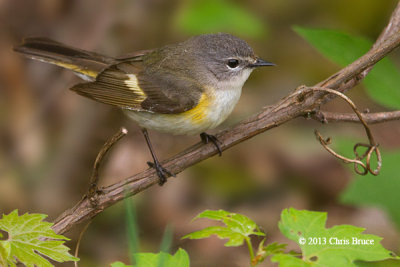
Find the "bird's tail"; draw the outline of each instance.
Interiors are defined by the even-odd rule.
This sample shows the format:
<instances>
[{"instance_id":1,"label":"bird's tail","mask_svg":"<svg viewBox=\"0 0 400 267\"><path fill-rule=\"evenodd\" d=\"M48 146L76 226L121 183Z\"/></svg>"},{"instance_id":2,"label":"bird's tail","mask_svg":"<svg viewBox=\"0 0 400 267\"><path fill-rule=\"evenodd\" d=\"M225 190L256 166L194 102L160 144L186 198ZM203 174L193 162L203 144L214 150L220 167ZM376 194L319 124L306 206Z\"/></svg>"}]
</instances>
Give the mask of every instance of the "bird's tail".
<instances>
[{"instance_id":1,"label":"bird's tail","mask_svg":"<svg viewBox=\"0 0 400 267\"><path fill-rule=\"evenodd\" d=\"M21 45L14 47L14 51L21 53L30 58L49 63L74 71L80 76L89 79L95 79L98 74L105 68L111 64L115 63L115 59L91 52L71 47L55 41L46 38L42 38L26 38Z\"/></svg>"}]
</instances>

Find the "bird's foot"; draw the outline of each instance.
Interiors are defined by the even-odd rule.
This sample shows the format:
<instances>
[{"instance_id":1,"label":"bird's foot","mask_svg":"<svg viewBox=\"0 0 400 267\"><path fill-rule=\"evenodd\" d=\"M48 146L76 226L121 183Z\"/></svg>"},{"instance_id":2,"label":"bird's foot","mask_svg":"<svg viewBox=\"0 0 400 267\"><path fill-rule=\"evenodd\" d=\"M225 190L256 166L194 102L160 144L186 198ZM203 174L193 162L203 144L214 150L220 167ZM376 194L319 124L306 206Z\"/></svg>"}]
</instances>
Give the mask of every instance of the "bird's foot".
<instances>
[{"instance_id":1,"label":"bird's foot","mask_svg":"<svg viewBox=\"0 0 400 267\"><path fill-rule=\"evenodd\" d=\"M159 185L161 186L166 182L168 177L172 177L170 176L176 177L176 176L163 167L158 161L154 161L156 162L147 162L148 166L155 169L159 178Z\"/></svg>"},{"instance_id":2,"label":"bird's foot","mask_svg":"<svg viewBox=\"0 0 400 267\"><path fill-rule=\"evenodd\" d=\"M208 134L204 132L200 134L201 139L204 144L209 144L207 143L212 142L217 149L218 151L219 156L223 155L222 154L222 150L220 146L223 143L217 139L214 135L212 135Z\"/></svg>"}]
</instances>

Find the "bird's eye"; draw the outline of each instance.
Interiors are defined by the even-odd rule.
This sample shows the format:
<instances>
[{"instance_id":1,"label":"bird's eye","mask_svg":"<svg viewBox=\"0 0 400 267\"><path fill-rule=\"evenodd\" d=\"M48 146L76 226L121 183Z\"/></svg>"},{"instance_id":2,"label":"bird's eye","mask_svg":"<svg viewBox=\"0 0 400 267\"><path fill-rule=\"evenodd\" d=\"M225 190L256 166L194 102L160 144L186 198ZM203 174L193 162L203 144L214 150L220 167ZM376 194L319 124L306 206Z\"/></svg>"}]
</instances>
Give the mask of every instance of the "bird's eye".
<instances>
[{"instance_id":1,"label":"bird's eye","mask_svg":"<svg viewBox=\"0 0 400 267\"><path fill-rule=\"evenodd\" d=\"M227 63L227 66L232 69L236 68L236 66L237 68L239 64L239 60L235 59L229 59Z\"/></svg>"}]
</instances>

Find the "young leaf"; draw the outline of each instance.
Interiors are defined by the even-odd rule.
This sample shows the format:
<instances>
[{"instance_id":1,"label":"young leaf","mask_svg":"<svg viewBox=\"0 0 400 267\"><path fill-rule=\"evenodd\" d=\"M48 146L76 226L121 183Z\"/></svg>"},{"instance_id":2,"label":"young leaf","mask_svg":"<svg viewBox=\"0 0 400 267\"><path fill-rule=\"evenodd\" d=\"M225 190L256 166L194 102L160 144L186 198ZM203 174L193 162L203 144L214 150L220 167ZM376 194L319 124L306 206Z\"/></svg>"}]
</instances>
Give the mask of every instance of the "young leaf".
<instances>
[{"instance_id":1,"label":"young leaf","mask_svg":"<svg viewBox=\"0 0 400 267\"><path fill-rule=\"evenodd\" d=\"M290 264L297 266L307 266L311 265L316 266L357 266L355 261L378 261L388 259L400 259L391 252L387 250L380 244L381 238L377 236L369 234L361 234L365 229L349 225L339 225L329 228L325 227L327 216L325 212L299 211L292 208L286 209L282 212L279 227L282 233L288 238L298 243L302 251L302 255L301 259L289 254L278 254L272 257L272 261L278 262L284 266L290 266Z\"/></svg>"},{"instance_id":2,"label":"young leaf","mask_svg":"<svg viewBox=\"0 0 400 267\"><path fill-rule=\"evenodd\" d=\"M179 248L177 252L173 255L165 252L160 252L156 254L154 253L136 253L134 256L137 264L133 267L159 267L159 262L163 262L162 267L189 267L190 265L189 257L187 253L184 249Z\"/></svg>"},{"instance_id":3,"label":"young leaf","mask_svg":"<svg viewBox=\"0 0 400 267\"><path fill-rule=\"evenodd\" d=\"M267 256L275 254L283 253L285 248L286 248L287 244L280 244L276 242L274 242L267 245L268 246L263 247L263 249Z\"/></svg>"},{"instance_id":4,"label":"young leaf","mask_svg":"<svg viewBox=\"0 0 400 267\"><path fill-rule=\"evenodd\" d=\"M311 263L307 263L301 259L293 256L289 254L275 254L271 259L272 262L279 262L280 264L280 266L285 266L308 267L313 266ZM327 267L330 266L337 266L335 265L322 265ZM315 266L319 266L317 265L316 265Z\"/></svg>"},{"instance_id":5,"label":"young leaf","mask_svg":"<svg viewBox=\"0 0 400 267\"><path fill-rule=\"evenodd\" d=\"M111 267L135 267L132 265L126 265L123 263L119 261L113 263L112 262Z\"/></svg>"},{"instance_id":6,"label":"young leaf","mask_svg":"<svg viewBox=\"0 0 400 267\"><path fill-rule=\"evenodd\" d=\"M200 218L206 218L223 222L226 226L216 226L208 227L202 230L197 231L189 234L182 238L199 239L206 238L212 235L216 235L222 239L229 239L225 244L225 246L238 246L242 245L245 240L251 235L265 236L264 232L261 232L255 222L243 215L234 213L230 213L226 211L222 210L215 211L211 210L207 210L196 216L194 220Z\"/></svg>"},{"instance_id":7,"label":"young leaf","mask_svg":"<svg viewBox=\"0 0 400 267\"><path fill-rule=\"evenodd\" d=\"M305 28L296 26L294 30L318 50L322 54L334 62L342 66L348 65L366 53L372 46L372 42L364 38L354 36L341 32L332 30L314 29ZM391 60L385 58L378 62L364 80L364 84L370 97L380 104L390 108L399 109L400 107L400 83L400 71Z\"/></svg>"},{"instance_id":8,"label":"young leaf","mask_svg":"<svg viewBox=\"0 0 400 267\"><path fill-rule=\"evenodd\" d=\"M136 263L134 266L130 265L126 265L121 262L115 262L111 264L111 267L158 267L161 261L163 267L189 267L190 265L189 257L187 253L184 249L179 248L175 255L170 254L165 252L153 253L135 253L134 256Z\"/></svg>"},{"instance_id":9,"label":"young leaf","mask_svg":"<svg viewBox=\"0 0 400 267\"><path fill-rule=\"evenodd\" d=\"M259 245L256 256L252 259L252 262L253 266L257 266L257 265L265 260L265 258L271 255L279 254L284 253L284 249L286 248L287 244L279 244L276 242L271 243L265 246L264 247L264 243L266 239L263 239L259 244Z\"/></svg>"},{"instance_id":10,"label":"young leaf","mask_svg":"<svg viewBox=\"0 0 400 267\"><path fill-rule=\"evenodd\" d=\"M4 266L16 266L17 260L27 266L42 266L44 267L53 266L43 255L57 262L74 261L80 260L74 257L68 253L69 248L63 245L64 241L69 239L61 235L56 234L51 227L54 224L42 221L48 216L43 214L24 214L18 217L18 211L14 210L9 215L4 215L0 221L0 229L8 233L8 239L0 241L0 263Z\"/></svg>"}]
</instances>

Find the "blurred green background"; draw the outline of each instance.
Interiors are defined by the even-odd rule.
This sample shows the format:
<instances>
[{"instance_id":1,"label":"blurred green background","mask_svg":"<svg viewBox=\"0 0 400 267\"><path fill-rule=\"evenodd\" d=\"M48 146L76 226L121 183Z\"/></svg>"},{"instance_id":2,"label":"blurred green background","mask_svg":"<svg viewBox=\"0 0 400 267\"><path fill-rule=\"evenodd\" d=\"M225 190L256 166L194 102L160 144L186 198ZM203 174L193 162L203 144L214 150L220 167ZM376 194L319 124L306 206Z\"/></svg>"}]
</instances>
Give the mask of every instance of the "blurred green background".
<instances>
[{"instance_id":1,"label":"blurred green background","mask_svg":"<svg viewBox=\"0 0 400 267\"><path fill-rule=\"evenodd\" d=\"M328 60L292 30L293 24L305 27L334 29L375 40L384 27L397 1L355 0L351 1L291 0L248 1L208 0L108 0L64 0L2 0L0 7L0 213L7 213L17 208L22 212L38 212L48 214L51 221L76 203L86 191L94 160L104 141L124 125L130 133L114 147L101 171L101 184L107 185L146 169L150 155L140 131L135 123L127 120L119 110L81 97L67 89L81 80L71 73L56 67L26 59L12 51L12 46L29 36L44 36L81 48L113 56L181 41L196 33L229 32L248 41L259 56L275 63L278 67L256 70L245 85L241 99L231 116L219 129L232 125L263 108L274 103L301 84L313 85L337 71L341 67ZM279 232L277 225L281 209L291 208L328 211L328 225L349 224L367 228L367 232L384 237L382 243L388 249L399 253L400 203L400 176L398 171L400 122L390 122L372 126L375 138L385 152L382 176L360 178L325 151L314 138L313 129L318 127L325 136L332 136L334 142L340 138L340 146L352 147L348 139L365 142L366 138L362 127L356 124L336 123L322 125L315 121L299 118L287 124L257 136L224 152L222 157L214 157L183 172L162 187L155 186L134 197L139 225L140 249L144 252L158 252L165 226L170 223L174 232L172 253L180 246L188 251L192 266L247 266L248 255L245 247L228 249L216 238L201 240L179 240L182 236L203 226L200 221L190 224L191 219L204 209L224 209L249 216L265 229L269 241L287 242ZM97 216L83 238L80 251L81 266L106 266L117 259L129 263L129 254L124 205L120 203ZM179 137L150 132L153 143L161 160L173 155L200 140L198 136ZM368 96L362 84L347 93L361 110L380 111L389 109ZM351 112L344 102L336 100L322 108L332 111ZM74 249L81 226L66 234L73 240L67 244ZM390 55L398 68L400 60L399 51ZM298 249L290 241L289 249Z\"/></svg>"}]
</instances>

